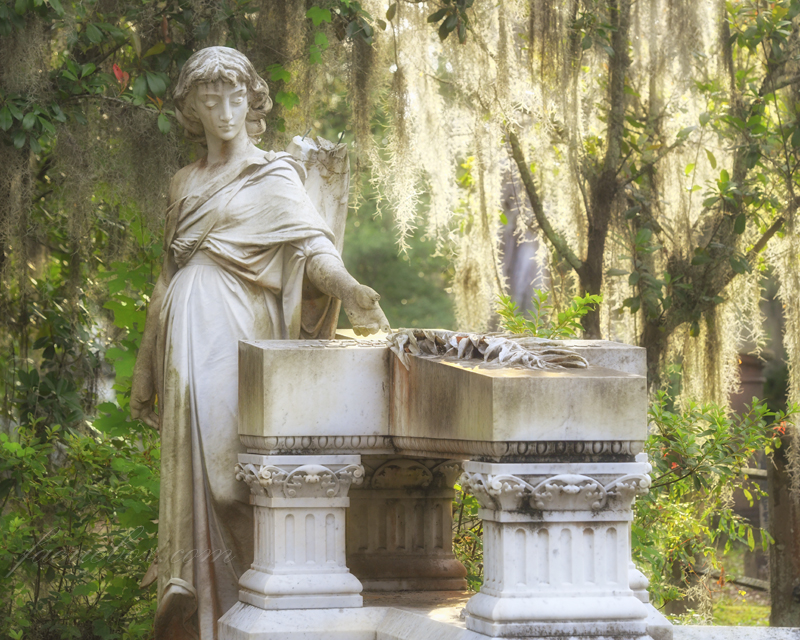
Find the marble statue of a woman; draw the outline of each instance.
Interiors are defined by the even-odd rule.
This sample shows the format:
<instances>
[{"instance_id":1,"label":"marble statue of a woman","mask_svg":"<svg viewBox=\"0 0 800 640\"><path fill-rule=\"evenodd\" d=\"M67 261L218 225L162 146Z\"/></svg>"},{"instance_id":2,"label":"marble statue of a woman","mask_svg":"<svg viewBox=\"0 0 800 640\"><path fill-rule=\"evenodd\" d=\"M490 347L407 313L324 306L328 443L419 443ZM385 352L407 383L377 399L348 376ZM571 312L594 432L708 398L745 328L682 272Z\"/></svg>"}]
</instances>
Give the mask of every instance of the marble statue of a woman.
<instances>
[{"instance_id":1,"label":"marble statue of a woman","mask_svg":"<svg viewBox=\"0 0 800 640\"><path fill-rule=\"evenodd\" d=\"M158 606L156 616L156 637L163 640L216 639L217 619L238 600L238 578L252 560L252 515L246 484L235 482L234 466L241 449L237 433L237 359L239 339L296 339L300 337L304 277L322 293L339 299L356 331L366 334L389 328L375 292L349 276L334 245L332 232L315 209L303 186L303 168L287 154L261 151L252 143L265 129L264 115L272 108L267 86L244 55L228 47L211 47L196 52L183 66L174 94L177 116L189 134L204 140L208 155L176 173L171 183L165 233L165 261L148 310L146 326L134 374L131 402L132 415L160 429L162 441L158 555ZM153 410L157 395L158 414Z\"/></svg>"}]
</instances>

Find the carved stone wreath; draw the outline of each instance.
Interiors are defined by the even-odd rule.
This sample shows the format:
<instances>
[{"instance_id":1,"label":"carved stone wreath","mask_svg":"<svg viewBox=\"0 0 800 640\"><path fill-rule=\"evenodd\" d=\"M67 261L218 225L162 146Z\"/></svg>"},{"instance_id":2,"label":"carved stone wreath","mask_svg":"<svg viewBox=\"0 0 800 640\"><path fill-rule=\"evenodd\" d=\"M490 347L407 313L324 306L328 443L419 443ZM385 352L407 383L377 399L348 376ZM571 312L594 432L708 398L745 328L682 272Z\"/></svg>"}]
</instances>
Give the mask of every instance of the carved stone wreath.
<instances>
[{"instance_id":1,"label":"carved stone wreath","mask_svg":"<svg viewBox=\"0 0 800 640\"><path fill-rule=\"evenodd\" d=\"M337 469L320 465L310 464L287 469L272 465L238 464L235 468L237 481L243 481L247 483L253 495L275 498L289 498L322 497L326 498L345 497L351 484L359 485L363 480L364 468L360 465L347 465Z\"/></svg>"},{"instance_id":2,"label":"carved stone wreath","mask_svg":"<svg viewBox=\"0 0 800 640\"><path fill-rule=\"evenodd\" d=\"M453 332L442 330L401 329L388 335L389 348L406 368L410 368L408 354L424 357L446 356L464 360L471 359L478 359L484 362L505 366L520 366L530 369L551 369L584 368L588 367L588 361L573 350L565 348L557 341L533 339L527 339L525 346L511 334L474 334Z\"/></svg>"}]
</instances>

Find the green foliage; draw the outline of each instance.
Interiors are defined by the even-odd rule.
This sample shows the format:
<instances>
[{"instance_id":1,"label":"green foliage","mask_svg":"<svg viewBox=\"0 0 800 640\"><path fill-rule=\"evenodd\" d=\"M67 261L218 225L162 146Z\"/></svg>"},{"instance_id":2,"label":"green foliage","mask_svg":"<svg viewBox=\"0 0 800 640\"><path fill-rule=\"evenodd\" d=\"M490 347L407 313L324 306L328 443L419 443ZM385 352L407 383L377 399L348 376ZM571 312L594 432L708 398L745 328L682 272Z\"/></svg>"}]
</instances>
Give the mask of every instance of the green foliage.
<instances>
[{"instance_id":1,"label":"green foliage","mask_svg":"<svg viewBox=\"0 0 800 640\"><path fill-rule=\"evenodd\" d=\"M104 310L84 290L95 286L87 271L75 269L68 252L59 248L64 240L58 225L49 229L52 252L39 266L40 275L26 291L5 290L3 304L21 320L2 341L9 357L1 363L6 402L0 419L7 433L0 433L0 570L5 588L0 597L0 637L50 638L150 638L155 604L155 589L140 590L139 583L154 557L157 537L160 456L158 435L150 428L127 417L131 371L143 328L144 309L155 275L153 266L159 257L160 243L143 227L134 209L125 209L117 224L133 238L135 249L127 254L130 261L104 266L102 257L124 239L104 234L102 222L95 231L94 258L107 291ZM111 377L107 362L113 362L116 400L97 404L103 380ZM106 350L107 340L115 345Z\"/></svg>"},{"instance_id":2,"label":"green foliage","mask_svg":"<svg viewBox=\"0 0 800 640\"><path fill-rule=\"evenodd\" d=\"M557 311L554 304L548 303L549 293L545 291L534 289L532 300L532 309L527 312L530 318L526 318L524 314L520 313L518 305L507 295L500 296L498 312L501 318L501 325L503 329L515 334L521 334L550 339L565 339L578 337L583 330L579 320L592 310L602 303L602 296L588 294L583 297L578 296L573 299L568 307L562 311Z\"/></svg>"},{"instance_id":3,"label":"green foliage","mask_svg":"<svg viewBox=\"0 0 800 640\"><path fill-rule=\"evenodd\" d=\"M751 465L753 456L760 452L770 453L780 445L780 435L785 432L786 424L799 409L793 407L788 414L770 411L765 404L756 399L743 415L732 415L720 406L689 404L683 411L669 411L671 400L661 391L650 409L650 435L646 443L646 451L653 466L653 482L649 493L636 501L632 535L634 561L648 573L651 595L656 605L685 596L697 568L720 568L721 552L738 541L754 549L755 539L753 526L733 511L732 494L739 487L750 502L762 496L759 485L744 475L743 470ZM765 549L770 541L769 533L761 531L761 539Z\"/></svg>"},{"instance_id":4,"label":"green foliage","mask_svg":"<svg viewBox=\"0 0 800 640\"><path fill-rule=\"evenodd\" d=\"M460 485L455 485L456 495L453 505L453 549L457 558L467 569L467 581L469 589L478 592L483 582L483 560L482 521L478 516L479 503L475 497L462 491Z\"/></svg>"}]
</instances>

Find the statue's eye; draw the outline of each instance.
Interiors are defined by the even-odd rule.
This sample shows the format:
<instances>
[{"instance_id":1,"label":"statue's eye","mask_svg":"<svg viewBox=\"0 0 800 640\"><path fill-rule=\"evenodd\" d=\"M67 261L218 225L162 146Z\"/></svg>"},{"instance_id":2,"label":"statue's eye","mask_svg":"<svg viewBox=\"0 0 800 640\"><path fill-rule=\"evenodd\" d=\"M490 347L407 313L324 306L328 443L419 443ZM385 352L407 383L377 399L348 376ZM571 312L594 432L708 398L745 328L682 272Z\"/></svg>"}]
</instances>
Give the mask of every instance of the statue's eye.
<instances>
[{"instance_id":1,"label":"statue's eye","mask_svg":"<svg viewBox=\"0 0 800 640\"><path fill-rule=\"evenodd\" d=\"M241 97L239 97L234 99L234 104L242 104L243 102L243 98Z\"/></svg>"},{"instance_id":2,"label":"statue's eye","mask_svg":"<svg viewBox=\"0 0 800 640\"><path fill-rule=\"evenodd\" d=\"M213 101L207 101L206 103L205 101L205 106L208 108L213 108L217 103Z\"/></svg>"}]
</instances>

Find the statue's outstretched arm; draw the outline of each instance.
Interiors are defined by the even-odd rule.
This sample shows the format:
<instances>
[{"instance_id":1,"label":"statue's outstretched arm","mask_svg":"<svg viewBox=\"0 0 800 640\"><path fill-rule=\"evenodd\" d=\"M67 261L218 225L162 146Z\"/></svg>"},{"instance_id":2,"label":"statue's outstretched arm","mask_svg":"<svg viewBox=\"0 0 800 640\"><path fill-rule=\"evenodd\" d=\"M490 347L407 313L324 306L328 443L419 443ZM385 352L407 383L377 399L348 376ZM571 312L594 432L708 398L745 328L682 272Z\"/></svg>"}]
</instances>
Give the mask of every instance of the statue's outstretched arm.
<instances>
[{"instance_id":1,"label":"statue's outstretched arm","mask_svg":"<svg viewBox=\"0 0 800 640\"><path fill-rule=\"evenodd\" d=\"M322 292L341 300L348 319L357 335L367 335L382 331L389 331L389 323L379 304L380 295L369 287L358 283L348 272L339 258L331 254L321 253L312 256L308 262L306 272L311 282Z\"/></svg>"},{"instance_id":2,"label":"statue's outstretched arm","mask_svg":"<svg viewBox=\"0 0 800 640\"><path fill-rule=\"evenodd\" d=\"M156 376L158 327L162 303L170 281L176 269L169 251L154 289L147 312L145 326L133 374L130 404L130 409L132 418L141 420L156 429L160 429L160 419L154 410L156 395Z\"/></svg>"}]
</instances>

